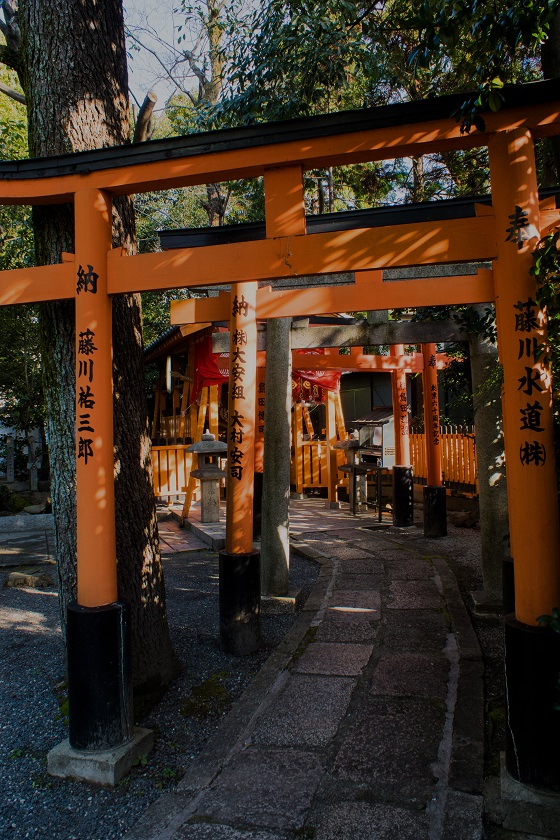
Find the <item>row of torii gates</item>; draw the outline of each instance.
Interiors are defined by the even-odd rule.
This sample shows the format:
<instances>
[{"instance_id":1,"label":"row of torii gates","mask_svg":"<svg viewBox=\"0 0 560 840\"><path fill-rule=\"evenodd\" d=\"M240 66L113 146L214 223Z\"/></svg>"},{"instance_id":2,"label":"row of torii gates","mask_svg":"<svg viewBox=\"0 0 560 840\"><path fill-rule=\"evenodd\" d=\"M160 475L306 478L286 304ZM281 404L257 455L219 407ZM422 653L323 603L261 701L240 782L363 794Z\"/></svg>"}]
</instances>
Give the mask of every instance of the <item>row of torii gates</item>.
<instances>
[{"instance_id":1,"label":"row of torii gates","mask_svg":"<svg viewBox=\"0 0 560 840\"><path fill-rule=\"evenodd\" d=\"M227 525L226 551L221 554L222 589L229 593L226 606L233 620L246 595L236 582L238 572L255 559L250 525L252 512L257 320L344 311L495 302L503 388L511 550L515 577L515 614L506 617L506 664L508 707L508 769L517 779L546 786L558 785L559 718L552 708L550 676L558 671L558 646L550 631L537 628L537 617L560 605L560 536L553 441L550 373L534 349L547 341L545 319L535 303L535 283L530 271L535 240L560 222L560 215L553 202L539 204L533 141L560 133L558 80L506 89L503 109L484 115L485 131L464 136L449 115L461 105L464 95L198 135L36 161L5 162L0 165L0 202L4 204L52 204L73 201L75 213L75 253L56 265L5 271L0 278L0 305L63 299L76 300L76 427L78 623L119 610L116 572L112 433L111 294L231 283ZM309 169L488 146L493 204L478 207L475 216L311 233L306 226L303 173ZM111 204L113 196L260 176L264 177L266 238L132 256L111 249ZM490 261L493 267L471 275L384 282L383 268ZM80 686L79 702L70 694L71 743L69 749L85 760L92 745L72 739L72 715L102 715L91 724L98 736L104 725L114 740L115 727L87 697L101 690L93 656L89 686ZM276 278L355 271L354 286L275 291ZM126 728L111 746L126 749L132 733ZM94 394L84 419L84 393ZM258 289L262 280L272 281L270 287Z\"/></svg>"},{"instance_id":2,"label":"row of torii gates","mask_svg":"<svg viewBox=\"0 0 560 840\"><path fill-rule=\"evenodd\" d=\"M341 476L340 467L348 460L336 444L348 439L347 427L354 424L344 416L341 400L341 373L350 372L387 374L390 378L392 411L396 421L392 462L403 467L412 464L411 456L407 375L421 373L425 432L423 449L426 478L424 531L426 536L446 536L445 505L437 372L446 368L453 360L445 353L438 353L436 342L420 343L420 352L406 351L403 343L389 345L389 355L363 353L363 346L356 345L339 353L339 348L321 346L303 351L291 349L291 339L286 347L274 345L257 353L257 388L254 441L255 496L261 491L264 462L264 418L266 414L269 430L267 448L278 448L278 422L288 422L286 393L282 394L277 406L277 390L292 391L291 454L291 483L296 494L302 494L304 486L325 489L330 509L338 506L338 486L348 487L348 475ZM219 433L218 388L228 382L229 334L215 324L222 322L230 304L230 294L225 292L216 297L190 299L173 306L173 319L182 323L157 340L146 352L147 361L158 362L159 378L155 392L152 431L155 494L170 497L185 494L182 517L187 519L196 488L196 479L190 477L192 455L184 442L197 443L206 428L217 438ZM313 399L313 394L324 403L323 457L310 457L306 437L317 435L307 409L299 399ZM304 319L308 327L295 327L295 333L305 329L305 341L320 344L341 341L341 331L334 318L325 340L324 330L309 325L309 319ZM280 487L274 478L276 518L267 525L275 534L287 519L289 487ZM394 525L413 525L412 473L407 476L408 493L396 497L402 504L402 510L393 510ZM266 383L267 356L274 356L278 367L284 357L284 375ZM269 545L269 563L288 562L289 546ZM187 361L184 375L179 371L177 357L186 355ZM286 574L283 590L265 594L286 595L289 588ZM275 454L275 458L290 460L289 450ZM408 322L393 322L402 332L406 332ZM342 328L342 341L350 331ZM168 410L166 395L172 395ZM260 510L257 498L253 509Z\"/></svg>"}]
</instances>

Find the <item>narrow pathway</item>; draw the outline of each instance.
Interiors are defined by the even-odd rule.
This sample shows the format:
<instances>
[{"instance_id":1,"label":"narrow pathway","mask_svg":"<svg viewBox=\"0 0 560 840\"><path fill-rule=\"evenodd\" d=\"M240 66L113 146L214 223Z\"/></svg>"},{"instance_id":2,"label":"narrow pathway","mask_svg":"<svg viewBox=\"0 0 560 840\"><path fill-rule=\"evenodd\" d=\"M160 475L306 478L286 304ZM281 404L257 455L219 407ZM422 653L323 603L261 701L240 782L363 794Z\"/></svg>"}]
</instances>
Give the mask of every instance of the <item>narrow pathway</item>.
<instances>
[{"instance_id":1,"label":"narrow pathway","mask_svg":"<svg viewBox=\"0 0 560 840\"><path fill-rule=\"evenodd\" d=\"M321 562L322 568L315 590L287 639L275 652L176 790L162 797L145 814L128 837L155 840L186 838L221 840L284 840L307 837L316 840L369 840L473 840L482 836L482 665L478 645L454 579L435 544L424 540L417 529L368 530L349 526L348 519L339 516L335 530L300 533L296 550Z\"/></svg>"}]
</instances>

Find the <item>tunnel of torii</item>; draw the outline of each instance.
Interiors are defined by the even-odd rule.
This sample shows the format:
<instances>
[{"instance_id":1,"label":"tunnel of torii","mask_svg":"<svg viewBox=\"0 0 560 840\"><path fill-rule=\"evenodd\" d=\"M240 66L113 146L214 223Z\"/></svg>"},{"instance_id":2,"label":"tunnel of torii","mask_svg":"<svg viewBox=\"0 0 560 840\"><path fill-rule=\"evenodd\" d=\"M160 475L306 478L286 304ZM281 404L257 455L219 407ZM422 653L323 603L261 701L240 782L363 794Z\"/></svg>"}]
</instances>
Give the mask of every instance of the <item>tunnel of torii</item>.
<instances>
[{"instance_id":1,"label":"tunnel of torii","mask_svg":"<svg viewBox=\"0 0 560 840\"><path fill-rule=\"evenodd\" d=\"M553 438L550 373L532 349L546 341L545 319L535 303L535 281L530 272L535 241L560 222L554 200L539 201L533 141L560 133L558 79L505 89L502 109L484 114L485 130L465 135L449 115L460 108L464 94L66 155L0 163L0 204L74 204L75 254L62 254L60 264L4 271L0 277L0 305L74 298L76 315L76 399L86 382L95 394L87 439L76 427L77 557L78 623L119 610L116 569L113 470L111 355L111 294L230 284L230 379L228 417L228 474L226 550L220 554L220 620L233 636L247 633L246 606L250 599L241 581L258 561L251 533L253 478L257 320L321 313L495 302L500 360L502 365L510 536L515 578L515 613L506 617L506 669L508 704L508 769L518 779L546 785L555 773L559 727L547 705L534 663L554 661L549 632L537 628L537 617L560 605L560 541ZM475 205L473 215L445 212L445 202L434 203L434 215L427 221L365 223L360 215L341 229L322 229L306 223L303 177L306 170L476 147L488 147L492 203ZM265 199L264 237L241 241L130 256L111 246L111 204L113 196L263 176ZM384 280L384 269L489 261L492 267L453 278L432 276L401 280ZM273 281L286 277L335 274L354 271L353 286L275 290ZM93 658L90 686L81 685L79 703L70 695L70 733L73 717L104 714L86 699L104 683ZM114 721L94 720L91 730L111 732L112 746L126 748L133 735L127 728L117 736ZM95 355L84 358L79 336L94 336ZM87 758L88 742L71 743L70 748ZM538 425L528 423L529 406L538 404ZM270 286L258 289L259 281L272 281ZM114 621L115 634L123 624Z\"/></svg>"}]
</instances>

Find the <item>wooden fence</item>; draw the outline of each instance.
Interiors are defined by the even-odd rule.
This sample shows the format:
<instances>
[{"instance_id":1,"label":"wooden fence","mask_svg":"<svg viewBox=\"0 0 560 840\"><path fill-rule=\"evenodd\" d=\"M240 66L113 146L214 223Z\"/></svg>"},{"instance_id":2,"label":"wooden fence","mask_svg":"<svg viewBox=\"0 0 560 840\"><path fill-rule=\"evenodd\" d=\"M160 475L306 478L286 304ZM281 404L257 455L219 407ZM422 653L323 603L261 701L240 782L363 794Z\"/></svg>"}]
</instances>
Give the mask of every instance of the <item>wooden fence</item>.
<instances>
[{"instance_id":1,"label":"wooden fence","mask_svg":"<svg viewBox=\"0 0 560 840\"><path fill-rule=\"evenodd\" d=\"M152 445L152 458L154 481L154 493L157 498L168 498L176 496L184 498L192 465L193 454L187 451L187 445L177 444L171 444L162 446Z\"/></svg>"},{"instance_id":2,"label":"wooden fence","mask_svg":"<svg viewBox=\"0 0 560 840\"><path fill-rule=\"evenodd\" d=\"M444 482L447 487L467 494L478 495L478 487L476 453L474 426L441 426L440 441ZM424 433L412 428L410 436L411 458L415 481L425 484L427 476Z\"/></svg>"},{"instance_id":3,"label":"wooden fence","mask_svg":"<svg viewBox=\"0 0 560 840\"><path fill-rule=\"evenodd\" d=\"M447 487L470 495L478 495L475 440L473 427L443 426L440 435L444 481ZM185 497L192 465L192 454L186 451L187 445L171 444L166 446L152 446L155 497L160 498ZM328 465L327 467L328 447L325 440L301 440L296 456L292 459L291 480L301 493L306 489L327 487ZM415 481L425 485L427 476L424 433L412 429L410 437L411 457ZM345 462L345 453L339 449L336 454L337 467ZM337 485L346 483L340 472L337 477Z\"/></svg>"}]
</instances>

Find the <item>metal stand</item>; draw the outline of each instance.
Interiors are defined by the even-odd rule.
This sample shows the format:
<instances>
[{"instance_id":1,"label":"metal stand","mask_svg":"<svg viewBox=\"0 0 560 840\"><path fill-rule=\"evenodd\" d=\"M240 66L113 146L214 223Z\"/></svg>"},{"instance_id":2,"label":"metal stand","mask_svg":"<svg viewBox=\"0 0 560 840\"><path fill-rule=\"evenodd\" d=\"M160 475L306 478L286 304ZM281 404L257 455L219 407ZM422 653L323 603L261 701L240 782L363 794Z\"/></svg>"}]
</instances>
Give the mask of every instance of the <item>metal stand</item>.
<instances>
[{"instance_id":1,"label":"metal stand","mask_svg":"<svg viewBox=\"0 0 560 840\"><path fill-rule=\"evenodd\" d=\"M406 466L393 466L393 525L397 527L409 527L413 526L413 473L412 467Z\"/></svg>"}]
</instances>

